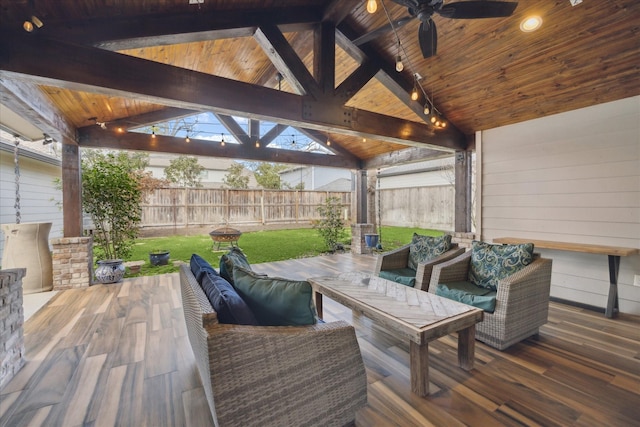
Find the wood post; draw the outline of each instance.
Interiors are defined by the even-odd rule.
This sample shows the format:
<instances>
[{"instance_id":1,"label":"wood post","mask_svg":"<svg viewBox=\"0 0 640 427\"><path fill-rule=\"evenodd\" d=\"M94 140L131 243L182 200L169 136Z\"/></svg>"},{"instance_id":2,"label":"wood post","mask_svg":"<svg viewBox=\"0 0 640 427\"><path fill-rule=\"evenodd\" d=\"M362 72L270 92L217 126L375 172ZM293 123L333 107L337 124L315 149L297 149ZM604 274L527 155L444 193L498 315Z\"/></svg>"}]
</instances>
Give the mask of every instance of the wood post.
<instances>
[{"instance_id":1,"label":"wood post","mask_svg":"<svg viewBox=\"0 0 640 427\"><path fill-rule=\"evenodd\" d=\"M62 182L63 204L63 229L64 237L81 237L83 232L82 209L82 204L81 165L78 145L63 143L62 152Z\"/></svg>"},{"instance_id":2,"label":"wood post","mask_svg":"<svg viewBox=\"0 0 640 427\"><path fill-rule=\"evenodd\" d=\"M456 151L455 156L455 232L471 232L472 193L472 151Z\"/></svg>"}]
</instances>

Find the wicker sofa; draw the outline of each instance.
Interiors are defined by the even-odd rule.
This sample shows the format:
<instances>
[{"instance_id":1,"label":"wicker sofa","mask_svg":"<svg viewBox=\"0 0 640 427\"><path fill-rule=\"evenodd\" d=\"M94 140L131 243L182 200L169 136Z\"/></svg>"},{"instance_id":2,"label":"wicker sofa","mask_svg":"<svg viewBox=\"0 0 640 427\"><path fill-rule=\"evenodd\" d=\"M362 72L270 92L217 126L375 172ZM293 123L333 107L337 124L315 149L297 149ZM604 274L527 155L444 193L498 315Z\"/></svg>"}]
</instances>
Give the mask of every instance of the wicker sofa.
<instances>
[{"instance_id":1,"label":"wicker sofa","mask_svg":"<svg viewBox=\"0 0 640 427\"><path fill-rule=\"evenodd\" d=\"M365 370L354 328L345 322L341 321L296 327L288 326L257 326L222 324L218 322L217 315L187 264L180 267L180 282L184 312L188 334L215 426L265 426L270 425L343 426L354 422L356 411L367 403L367 386Z\"/></svg>"},{"instance_id":2,"label":"wicker sofa","mask_svg":"<svg viewBox=\"0 0 640 427\"><path fill-rule=\"evenodd\" d=\"M497 288L495 309L493 313L485 312L483 322L476 325L476 339L498 349L503 350L516 343L539 332L539 327L547 323L550 293L552 259L540 258L539 254L533 254L533 260L530 264L513 274L499 281ZM462 255L449 261L436 265L433 269L428 291L435 294L438 285L466 281L469 273L472 252L468 251Z\"/></svg>"}]
</instances>

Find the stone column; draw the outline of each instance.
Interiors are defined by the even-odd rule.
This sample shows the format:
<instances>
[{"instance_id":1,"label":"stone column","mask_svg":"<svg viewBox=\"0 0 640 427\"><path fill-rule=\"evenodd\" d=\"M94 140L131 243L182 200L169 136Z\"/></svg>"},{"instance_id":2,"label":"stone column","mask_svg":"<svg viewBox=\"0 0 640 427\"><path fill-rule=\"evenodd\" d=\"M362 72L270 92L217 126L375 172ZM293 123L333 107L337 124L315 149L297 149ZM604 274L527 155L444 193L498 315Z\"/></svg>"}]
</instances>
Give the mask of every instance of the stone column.
<instances>
[{"instance_id":1,"label":"stone column","mask_svg":"<svg viewBox=\"0 0 640 427\"><path fill-rule=\"evenodd\" d=\"M372 234L376 233L374 224L352 224L351 227L352 235L351 248L351 252L355 254L366 254L371 253L371 249L366 246L365 238L365 234Z\"/></svg>"},{"instance_id":2,"label":"stone column","mask_svg":"<svg viewBox=\"0 0 640 427\"><path fill-rule=\"evenodd\" d=\"M11 269L0 270L0 390L12 379L25 363L24 356L24 344L23 325L24 321L23 300L22 279L25 275L27 269L21 268Z\"/></svg>"},{"instance_id":3,"label":"stone column","mask_svg":"<svg viewBox=\"0 0 640 427\"><path fill-rule=\"evenodd\" d=\"M454 232L452 235L452 243L458 243L459 247L467 249L471 248L471 243L475 238L475 234L471 232Z\"/></svg>"},{"instance_id":4,"label":"stone column","mask_svg":"<svg viewBox=\"0 0 640 427\"><path fill-rule=\"evenodd\" d=\"M51 240L53 248L53 290L60 290L90 286L92 282L93 251L92 253L93 237L64 237Z\"/></svg>"}]
</instances>

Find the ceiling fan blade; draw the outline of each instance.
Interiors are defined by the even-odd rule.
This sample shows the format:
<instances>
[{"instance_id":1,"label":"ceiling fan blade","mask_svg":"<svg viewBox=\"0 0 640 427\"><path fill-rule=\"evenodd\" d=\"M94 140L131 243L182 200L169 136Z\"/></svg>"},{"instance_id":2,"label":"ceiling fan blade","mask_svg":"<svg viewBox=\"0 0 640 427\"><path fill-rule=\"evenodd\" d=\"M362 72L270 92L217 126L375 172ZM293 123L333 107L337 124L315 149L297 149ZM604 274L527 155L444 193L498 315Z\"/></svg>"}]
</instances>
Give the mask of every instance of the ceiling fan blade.
<instances>
[{"instance_id":1,"label":"ceiling fan blade","mask_svg":"<svg viewBox=\"0 0 640 427\"><path fill-rule=\"evenodd\" d=\"M464 2L451 3L444 6L435 12L445 17L456 19L473 19L486 18L507 17L512 15L518 4L517 2L487 1L466 1Z\"/></svg>"},{"instance_id":2,"label":"ceiling fan blade","mask_svg":"<svg viewBox=\"0 0 640 427\"><path fill-rule=\"evenodd\" d=\"M377 38L388 32L392 31L393 28L398 29L410 22L414 17L410 16L407 16L391 22L391 23L384 26L378 28L355 39L352 42L357 46L364 44Z\"/></svg>"},{"instance_id":3,"label":"ceiling fan blade","mask_svg":"<svg viewBox=\"0 0 640 427\"><path fill-rule=\"evenodd\" d=\"M424 58L428 58L435 55L437 52L437 31L435 23L432 19L421 23L418 34L419 44Z\"/></svg>"}]
</instances>

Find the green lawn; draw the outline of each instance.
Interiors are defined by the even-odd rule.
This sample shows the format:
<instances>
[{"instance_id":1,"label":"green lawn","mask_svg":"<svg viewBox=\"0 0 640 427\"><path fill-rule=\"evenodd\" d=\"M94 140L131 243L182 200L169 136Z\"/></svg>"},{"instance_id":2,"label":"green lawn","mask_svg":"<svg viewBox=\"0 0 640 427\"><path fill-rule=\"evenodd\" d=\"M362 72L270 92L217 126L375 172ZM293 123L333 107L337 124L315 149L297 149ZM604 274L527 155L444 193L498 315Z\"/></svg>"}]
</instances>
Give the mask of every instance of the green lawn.
<instances>
[{"instance_id":1,"label":"green lawn","mask_svg":"<svg viewBox=\"0 0 640 427\"><path fill-rule=\"evenodd\" d=\"M126 261L144 260L145 262L138 274L132 275L128 273L127 277L161 274L178 271L178 268L173 266L173 261L180 261L189 262L191 255L195 252L217 267L220 256L224 254L226 250L214 251L213 242L207 234L197 236L173 236L138 239L133 248L132 254ZM243 233L238 243L252 264L315 256L325 253L326 248L322 239L317 231L313 229L291 229L289 230L263 231ZM435 236L443 234L440 231L399 227L382 227L382 243L384 252L390 250L409 242L414 232L419 234ZM170 251L170 261L168 266L151 266L149 262L149 252L160 249ZM349 229L345 229L346 238L341 242L349 245L351 237Z\"/></svg>"}]
</instances>

